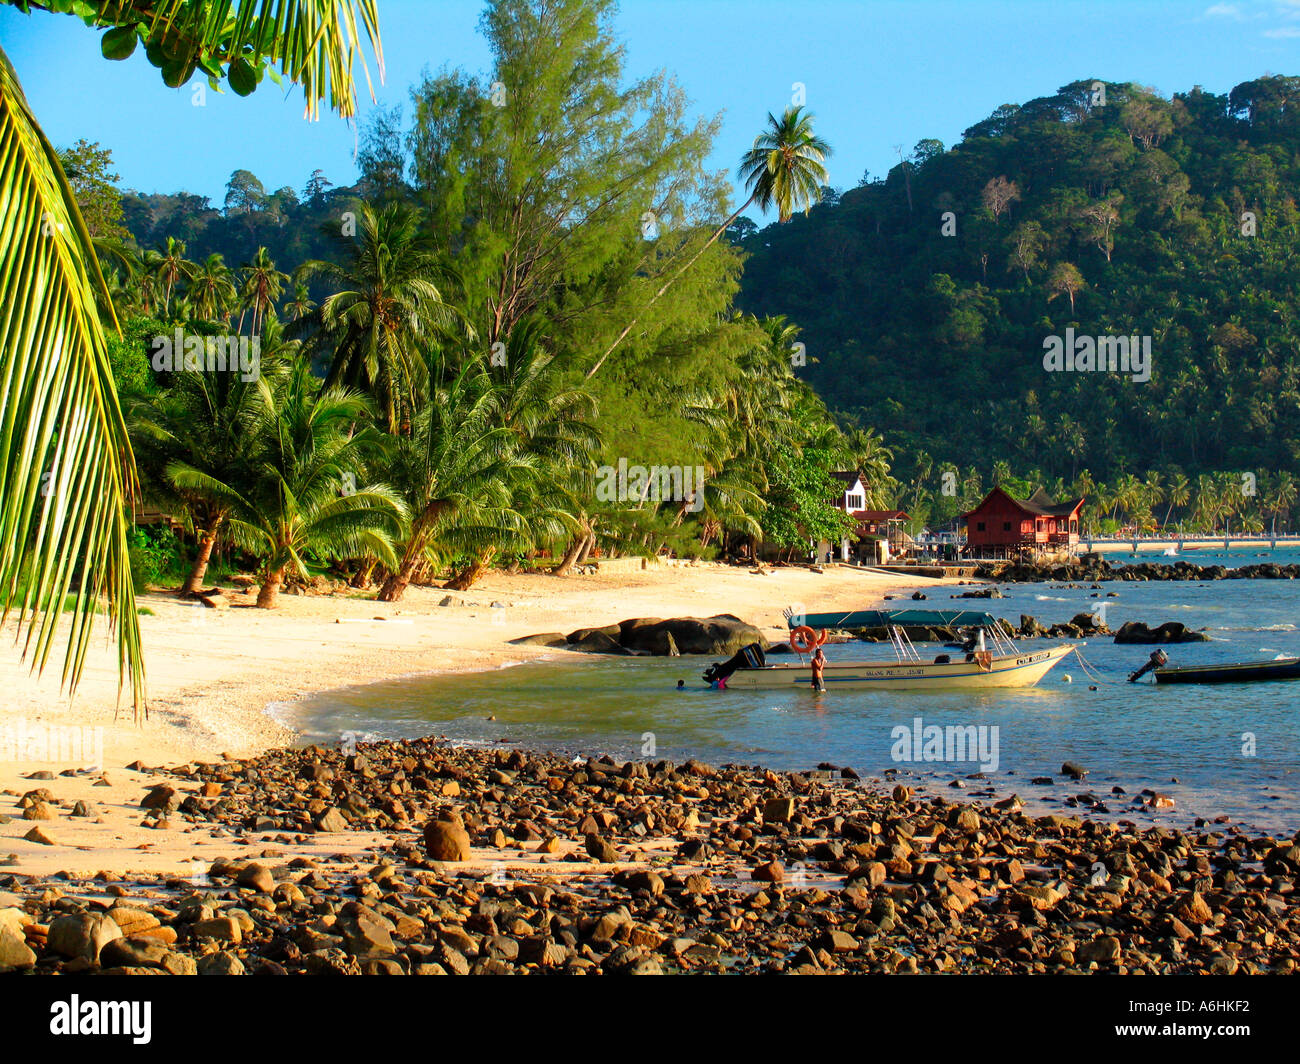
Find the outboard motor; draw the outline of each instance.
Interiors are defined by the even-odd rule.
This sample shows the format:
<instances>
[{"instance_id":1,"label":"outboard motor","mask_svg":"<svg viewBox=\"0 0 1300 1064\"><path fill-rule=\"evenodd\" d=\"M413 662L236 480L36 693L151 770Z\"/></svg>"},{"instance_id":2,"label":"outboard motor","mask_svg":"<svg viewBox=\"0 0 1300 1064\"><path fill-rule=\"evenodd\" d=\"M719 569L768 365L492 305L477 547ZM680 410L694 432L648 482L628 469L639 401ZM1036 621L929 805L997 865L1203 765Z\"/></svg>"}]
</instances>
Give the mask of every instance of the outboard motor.
<instances>
[{"instance_id":1,"label":"outboard motor","mask_svg":"<svg viewBox=\"0 0 1300 1064\"><path fill-rule=\"evenodd\" d=\"M1137 682L1141 677L1151 670L1164 666L1168 661L1168 657L1163 650L1157 649L1151 653L1150 657L1147 663L1128 677L1128 682L1133 683Z\"/></svg>"},{"instance_id":2,"label":"outboard motor","mask_svg":"<svg viewBox=\"0 0 1300 1064\"><path fill-rule=\"evenodd\" d=\"M740 668L762 668L767 664L762 644L754 643L744 647L725 663L713 663L703 672L703 679L711 685L725 686L725 680Z\"/></svg>"}]
</instances>

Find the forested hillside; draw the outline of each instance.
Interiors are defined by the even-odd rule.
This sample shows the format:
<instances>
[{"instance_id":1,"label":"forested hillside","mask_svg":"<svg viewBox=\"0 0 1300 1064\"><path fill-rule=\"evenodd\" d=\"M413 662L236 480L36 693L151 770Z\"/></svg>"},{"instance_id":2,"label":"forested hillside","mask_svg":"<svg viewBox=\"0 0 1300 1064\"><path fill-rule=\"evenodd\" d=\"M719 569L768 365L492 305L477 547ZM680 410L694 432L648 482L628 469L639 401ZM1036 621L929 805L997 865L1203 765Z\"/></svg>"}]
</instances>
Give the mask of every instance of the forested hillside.
<instances>
[{"instance_id":1,"label":"forested hillside","mask_svg":"<svg viewBox=\"0 0 1300 1064\"><path fill-rule=\"evenodd\" d=\"M1300 77L1264 77L1219 96L1196 89L1166 99L1136 86L1079 81L1048 97L1001 107L950 148L926 139L886 177L825 198L810 214L745 235L746 263L739 303L751 313L785 315L801 325L811 365L803 372L830 406L880 430L896 454L896 473L930 469L935 492L947 463L988 469L1000 457L1017 472L1070 482L1086 468L1099 479L1176 466L1190 476L1209 470L1294 471L1300 456L1297 297L1300 243L1296 193L1300 169ZM1045 372L1043 340L1072 326L1078 334L1150 336L1151 380L1141 384L1122 374Z\"/></svg>"}]
</instances>

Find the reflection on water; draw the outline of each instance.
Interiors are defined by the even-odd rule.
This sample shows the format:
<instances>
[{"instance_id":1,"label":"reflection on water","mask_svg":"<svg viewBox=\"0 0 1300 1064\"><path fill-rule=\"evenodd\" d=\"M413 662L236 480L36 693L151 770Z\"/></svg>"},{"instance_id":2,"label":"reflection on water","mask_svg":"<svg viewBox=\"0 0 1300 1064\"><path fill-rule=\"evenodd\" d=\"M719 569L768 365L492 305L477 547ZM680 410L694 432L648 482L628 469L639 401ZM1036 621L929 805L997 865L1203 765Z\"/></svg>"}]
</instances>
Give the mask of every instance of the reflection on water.
<instances>
[{"instance_id":1,"label":"reflection on water","mask_svg":"<svg viewBox=\"0 0 1300 1064\"><path fill-rule=\"evenodd\" d=\"M1101 638L1083 649L1101 679L1094 688L1074 657L1065 659L1037 688L982 692L752 692L706 690L699 676L709 659L590 658L558 651L552 660L484 673L412 679L329 692L277 711L306 741L335 742L344 731L391 738L438 734L463 743L509 743L580 754L712 760L805 770L823 762L852 766L865 777L895 767L943 782L978 771L976 763L900 764L891 759L896 726L909 731L918 716L925 724L998 726L999 767L989 778L1000 794L1097 794L1118 815L1129 811L1128 799L1108 796L1114 784L1134 795L1147 786L1177 798L1177 822L1223 814L1265 830L1291 833L1300 826L1299 682L1213 686L1128 685L1124 678L1147 658L1150 647L1117 645ZM970 603L1017 622L1022 611L1050 625L1106 602L1106 619L1113 629L1128 620L1180 620L1190 628L1207 627L1213 642L1167 647L1174 664L1300 655L1300 632L1293 628L1300 596L1293 581L1237 581L1209 584L1102 584L1102 591L1047 589L1042 585L1008 586L1005 599ZM1086 783L1054 791L1029 784L1030 777L1057 774L1066 759L1092 769ZM889 656L888 646L854 643L828 647L831 660ZM948 606L948 589L929 589L931 606ZM1042 602L1045 593L1063 601Z\"/></svg>"}]
</instances>

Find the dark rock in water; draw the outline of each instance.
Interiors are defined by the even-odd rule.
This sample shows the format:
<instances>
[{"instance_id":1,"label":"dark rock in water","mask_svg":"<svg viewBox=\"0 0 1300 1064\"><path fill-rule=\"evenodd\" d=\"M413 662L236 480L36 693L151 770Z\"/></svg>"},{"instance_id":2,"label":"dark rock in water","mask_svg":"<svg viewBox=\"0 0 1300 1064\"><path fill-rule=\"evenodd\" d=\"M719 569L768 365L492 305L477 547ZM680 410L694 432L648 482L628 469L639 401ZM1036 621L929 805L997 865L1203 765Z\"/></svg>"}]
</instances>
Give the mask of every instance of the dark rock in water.
<instances>
[{"instance_id":1,"label":"dark rock in water","mask_svg":"<svg viewBox=\"0 0 1300 1064\"><path fill-rule=\"evenodd\" d=\"M1004 597L1003 593L996 587L988 587L977 590L965 592L952 597L963 599L999 599Z\"/></svg>"},{"instance_id":2,"label":"dark rock in water","mask_svg":"<svg viewBox=\"0 0 1300 1064\"><path fill-rule=\"evenodd\" d=\"M920 591L915 591L911 597L914 600L919 601L928 599L927 595Z\"/></svg>"},{"instance_id":3,"label":"dark rock in water","mask_svg":"<svg viewBox=\"0 0 1300 1064\"><path fill-rule=\"evenodd\" d=\"M1115 633L1114 640L1115 644L1162 644L1200 642L1207 641L1209 637L1202 632L1188 630L1184 624L1174 621L1165 622L1153 630L1144 623L1131 621L1126 623Z\"/></svg>"},{"instance_id":4,"label":"dark rock in water","mask_svg":"<svg viewBox=\"0 0 1300 1064\"><path fill-rule=\"evenodd\" d=\"M1066 775L1075 780L1081 780L1085 778L1089 771L1076 763L1071 761L1067 761L1062 764L1061 770L1062 774Z\"/></svg>"}]
</instances>

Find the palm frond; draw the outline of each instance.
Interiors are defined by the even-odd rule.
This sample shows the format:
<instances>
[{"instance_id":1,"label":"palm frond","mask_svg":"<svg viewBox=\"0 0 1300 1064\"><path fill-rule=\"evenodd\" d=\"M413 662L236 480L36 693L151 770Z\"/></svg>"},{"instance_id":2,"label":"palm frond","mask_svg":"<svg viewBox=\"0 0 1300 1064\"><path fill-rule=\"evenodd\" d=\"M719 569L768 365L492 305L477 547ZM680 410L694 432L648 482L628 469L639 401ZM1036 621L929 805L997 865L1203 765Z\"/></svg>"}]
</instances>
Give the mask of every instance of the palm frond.
<instances>
[{"instance_id":1,"label":"palm frond","mask_svg":"<svg viewBox=\"0 0 1300 1064\"><path fill-rule=\"evenodd\" d=\"M144 711L144 681L140 637L129 565L126 512L135 491L132 451L116 394L95 298L112 308L88 232L55 151L36 123L8 58L0 50L0 600L5 618L17 606L20 639L26 628L25 650L39 671L45 668L59 627L64 600L76 586L61 682L74 689L81 675L93 625L95 601L104 596L117 639L120 683L130 680L137 716Z\"/></svg>"}]
</instances>

